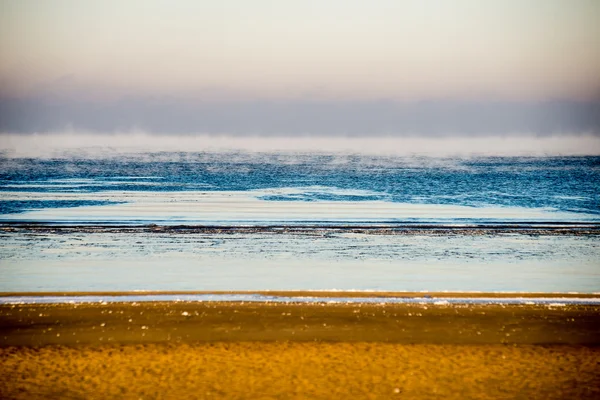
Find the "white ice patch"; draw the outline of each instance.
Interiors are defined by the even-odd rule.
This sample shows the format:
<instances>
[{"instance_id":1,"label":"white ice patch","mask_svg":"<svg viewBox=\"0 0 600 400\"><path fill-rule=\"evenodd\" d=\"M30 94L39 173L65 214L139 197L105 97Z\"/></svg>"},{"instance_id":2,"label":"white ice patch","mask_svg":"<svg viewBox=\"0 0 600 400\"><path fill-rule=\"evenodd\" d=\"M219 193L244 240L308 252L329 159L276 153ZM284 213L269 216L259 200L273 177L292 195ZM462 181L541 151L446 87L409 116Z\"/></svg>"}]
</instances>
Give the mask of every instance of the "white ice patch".
<instances>
[{"instance_id":1,"label":"white ice patch","mask_svg":"<svg viewBox=\"0 0 600 400\"><path fill-rule=\"evenodd\" d=\"M499 206L475 207L455 205L396 203L379 200L375 201L318 201L314 202L261 200L256 197L261 194L274 193L280 190L269 189L261 191L246 192L242 191L132 192L110 191L94 193L3 192L3 200L88 200L122 202L117 204L34 210L23 213L2 215L0 221L12 221L94 223L146 223L169 224L196 224L209 223L254 225L264 223L310 223L411 222L441 222L450 223L460 221L537 221L542 222L565 221L597 221L598 216L581 213L563 212L548 208L503 207ZM290 188L289 192L302 191L302 188ZM352 189L346 193L358 193Z\"/></svg>"}]
</instances>

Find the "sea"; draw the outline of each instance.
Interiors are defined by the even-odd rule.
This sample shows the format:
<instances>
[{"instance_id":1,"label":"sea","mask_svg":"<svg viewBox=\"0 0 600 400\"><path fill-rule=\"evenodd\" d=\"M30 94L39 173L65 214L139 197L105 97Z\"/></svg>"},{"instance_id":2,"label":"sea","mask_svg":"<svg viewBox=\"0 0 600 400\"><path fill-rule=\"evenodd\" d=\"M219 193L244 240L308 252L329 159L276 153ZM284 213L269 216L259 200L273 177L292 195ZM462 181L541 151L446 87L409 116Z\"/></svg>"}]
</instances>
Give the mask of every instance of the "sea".
<instances>
[{"instance_id":1,"label":"sea","mask_svg":"<svg viewBox=\"0 0 600 400\"><path fill-rule=\"evenodd\" d=\"M600 293L600 157L547 155L523 156L390 154L320 151L179 150L123 151L104 147L101 151L75 149L47 155L22 155L7 151L0 153L0 292L17 294L27 292L277 291L300 290L325 291L573 293Z\"/></svg>"}]
</instances>

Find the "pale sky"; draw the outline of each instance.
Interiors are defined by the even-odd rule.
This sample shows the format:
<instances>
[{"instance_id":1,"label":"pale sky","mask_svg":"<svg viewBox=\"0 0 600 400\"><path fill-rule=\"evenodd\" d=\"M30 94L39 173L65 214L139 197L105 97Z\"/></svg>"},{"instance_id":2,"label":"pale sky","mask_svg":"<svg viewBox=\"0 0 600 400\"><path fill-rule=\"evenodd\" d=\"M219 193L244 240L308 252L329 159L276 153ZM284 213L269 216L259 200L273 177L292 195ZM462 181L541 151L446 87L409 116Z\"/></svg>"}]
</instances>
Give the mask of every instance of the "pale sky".
<instances>
[{"instance_id":1,"label":"pale sky","mask_svg":"<svg viewBox=\"0 0 600 400\"><path fill-rule=\"evenodd\" d=\"M600 93L600 1L594 0L369 0L288 1L284 0L153 1L143 0L0 0L0 131L57 129L69 124L92 130L142 128L161 130L161 123L149 123L147 112L170 109L184 120L162 129L178 131L243 130L243 126L198 122L181 110L197 108L214 119L216 115L240 111L253 121L282 108L301 118L318 115L321 119L350 104L361 104L362 123L368 131L370 120L381 119L391 101L405 107L425 101L445 102L450 110L470 104L465 116L495 101L515 111L558 100L572 102L566 107L580 107L570 119L597 110ZM379 130L393 131L401 116L391 117ZM553 113L557 105L536 111L525 119ZM98 126L93 120L121 118L120 122ZM600 122L584 123L572 127L598 129ZM275 129L291 130L292 116ZM53 117L50 105L60 110L61 120ZM532 124L516 125L510 130L529 129ZM115 115L117 109L125 109L131 117ZM82 109L81 102L93 102L89 109ZM316 125L299 129L305 131L321 129ZM257 132L266 132L273 127L258 127ZM111 112L102 116L101 107ZM460 113L450 119L464 119ZM419 131L419 125L405 128ZM343 124L335 129L344 132Z\"/></svg>"}]
</instances>

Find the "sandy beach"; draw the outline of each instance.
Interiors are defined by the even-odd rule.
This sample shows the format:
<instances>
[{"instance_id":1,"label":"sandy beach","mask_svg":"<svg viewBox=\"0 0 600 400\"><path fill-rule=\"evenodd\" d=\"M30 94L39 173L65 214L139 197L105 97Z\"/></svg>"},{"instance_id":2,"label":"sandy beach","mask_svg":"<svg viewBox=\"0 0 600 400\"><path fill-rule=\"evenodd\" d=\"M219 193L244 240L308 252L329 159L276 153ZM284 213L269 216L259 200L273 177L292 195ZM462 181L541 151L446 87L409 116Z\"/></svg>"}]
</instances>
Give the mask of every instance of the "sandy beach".
<instances>
[{"instance_id":1,"label":"sandy beach","mask_svg":"<svg viewBox=\"0 0 600 400\"><path fill-rule=\"evenodd\" d=\"M43 398L397 398L516 398L531 399L600 398L600 322L598 305L464 305L301 303L181 302L151 302L147 303L27 304L0 306L0 398Z\"/></svg>"}]
</instances>

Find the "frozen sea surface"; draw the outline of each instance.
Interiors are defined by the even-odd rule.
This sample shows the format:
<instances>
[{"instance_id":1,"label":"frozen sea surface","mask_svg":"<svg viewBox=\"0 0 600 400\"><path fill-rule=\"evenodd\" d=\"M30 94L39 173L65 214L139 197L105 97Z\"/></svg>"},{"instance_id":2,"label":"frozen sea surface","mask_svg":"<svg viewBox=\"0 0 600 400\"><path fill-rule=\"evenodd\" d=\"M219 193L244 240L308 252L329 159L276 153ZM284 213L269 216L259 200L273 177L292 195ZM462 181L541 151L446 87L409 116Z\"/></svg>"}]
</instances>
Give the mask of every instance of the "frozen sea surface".
<instances>
[{"instance_id":1,"label":"frozen sea surface","mask_svg":"<svg viewBox=\"0 0 600 400\"><path fill-rule=\"evenodd\" d=\"M470 206L455 204L400 203L380 200L324 200L314 201L292 200L265 200L265 193L276 193L280 190L262 190L245 192L229 191L197 192L193 191L179 192L124 192L66 193L12 192L3 194L4 201L16 203L20 202L34 204L46 202L47 208L9 214L0 217L0 221L72 224L148 224L152 223L164 225L189 224L247 225L284 224L339 224L416 223L473 223L548 222L592 222L599 221L596 214L570 211L562 211L547 207L527 207L507 205L490 205ZM74 203L81 202L83 206L75 207L54 206L52 202Z\"/></svg>"},{"instance_id":2,"label":"frozen sea surface","mask_svg":"<svg viewBox=\"0 0 600 400\"><path fill-rule=\"evenodd\" d=\"M588 293L600 291L600 235L526 235L522 234L450 235L426 234L404 235L345 233L213 233L208 234L83 232L47 233L21 231L0 234L3 245L0 261L0 291L119 291L142 290L318 290L455 291L581 292Z\"/></svg>"}]
</instances>

